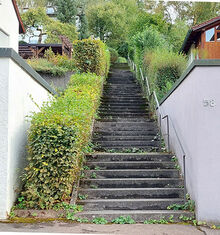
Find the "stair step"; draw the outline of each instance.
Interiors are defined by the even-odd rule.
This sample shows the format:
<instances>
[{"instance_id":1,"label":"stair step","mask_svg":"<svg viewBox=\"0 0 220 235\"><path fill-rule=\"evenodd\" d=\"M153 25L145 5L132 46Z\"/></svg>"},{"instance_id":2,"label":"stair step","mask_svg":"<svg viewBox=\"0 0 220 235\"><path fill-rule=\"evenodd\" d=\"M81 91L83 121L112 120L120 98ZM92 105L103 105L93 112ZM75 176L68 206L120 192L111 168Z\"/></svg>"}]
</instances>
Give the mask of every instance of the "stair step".
<instances>
[{"instance_id":1,"label":"stair step","mask_svg":"<svg viewBox=\"0 0 220 235\"><path fill-rule=\"evenodd\" d=\"M102 152L104 151L109 152L115 152L119 153L130 152L136 152L140 151L145 152L155 152L159 150L159 147L151 146L144 146L132 145L128 147L115 147L117 146L111 147L113 146L109 147L103 147L101 146L94 148L94 150Z\"/></svg>"},{"instance_id":2,"label":"stair step","mask_svg":"<svg viewBox=\"0 0 220 235\"><path fill-rule=\"evenodd\" d=\"M95 121L100 122L125 122L123 123L132 122L137 122L135 123L142 122L146 122L146 123L150 121L150 119L144 117L143 119L143 117L137 118L120 118L116 117L118 118L113 118L109 119L105 118L100 118Z\"/></svg>"},{"instance_id":3,"label":"stair step","mask_svg":"<svg viewBox=\"0 0 220 235\"><path fill-rule=\"evenodd\" d=\"M179 178L161 178L157 179L151 178L131 178L127 179L123 178L117 178L111 179L82 179L81 182L81 187L90 188L90 184L98 187L99 188L171 188L182 187L183 185L183 181Z\"/></svg>"},{"instance_id":4,"label":"stair step","mask_svg":"<svg viewBox=\"0 0 220 235\"><path fill-rule=\"evenodd\" d=\"M170 170L164 169L145 169L147 168L141 169L134 169L135 167L131 169L122 169L118 170L118 168L113 170L107 169L109 170L88 170L84 171L86 179L87 178L92 178L95 173L97 179L112 178L158 178L178 178L179 176L179 171L175 169L168 169Z\"/></svg>"},{"instance_id":5,"label":"stair step","mask_svg":"<svg viewBox=\"0 0 220 235\"><path fill-rule=\"evenodd\" d=\"M164 219L169 220L171 217L174 222L183 222L178 218L181 216L189 217L193 217L195 215L191 212L185 211L164 210L113 210L98 210L96 211L84 211L76 214L77 217L82 218L87 218L88 220L92 220L95 218L101 217L106 219L109 222L121 216L128 217L126 216L131 216L131 218L137 222L143 222L146 220L151 220L149 219L156 220Z\"/></svg>"},{"instance_id":6,"label":"stair step","mask_svg":"<svg viewBox=\"0 0 220 235\"><path fill-rule=\"evenodd\" d=\"M140 153L136 154L132 153L119 153L121 154L113 153L98 153L100 154L95 154L86 156L86 158L87 160L95 162L96 161L119 161L170 161L173 156L172 154L158 153Z\"/></svg>"},{"instance_id":7,"label":"stair step","mask_svg":"<svg viewBox=\"0 0 220 235\"><path fill-rule=\"evenodd\" d=\"M102 124L97 125L95 124L94 130L97 131L103 131L101 130L110 131L137 131L153 131L158 128L156 126L154 123L145 123L145 125L139 125L139 123L138 123L135 125L129 125L129 122L126 126L126 124L122 125L119 124L119 125L116 124L111 126L110 124L105 124L105 122L103 126L100 125Z\"/></svg>"},{"instance_id":8,"label":"stair step","mask_svg":"<svg viewBox=\"0 0 220 235\"><path fill-rule=\"evenodd\" d=\"M137 146L141 146L145 147L150 146L157 147L159 145L159 141L153 140L149 140L151 141L96 141L95 143L99 145L101 147L122 147L126 148L124 147Z\"/></svg>"},{"instance_id":9,"label":"stair step","mask_svg":"<svg viewBox=\"0 0 220 235\"><path fill-rule=\"evenodd\" d=\"M148 161L150 162L144 161L137 161L139 162L134 161L112 162L99 162L87 161L87 166L88 166L92 169L93 169L97 166L101 168L102 169L174 169L175 165L173 162L159 161L160 162L152 161Z\"/></svg>"},{"instance_id":10,"label":"stair step","mask_svg":"<svg viewBox=\"0 0 220 235\"><path fill-rule=\"evenodd\" d=\"M168 206L169 206L173 204L184 204L184 199L174 198L170 199L99 199L79 200L78 203L79 205L83 205L84 210L166 210Z\"/></svg>"},{"instance_id":11,"label":"stair step","mask_svg":"<svg viewBox=\"0 0 220 235\"><path fill-rule=\"evenodd\" d=\"M136 131L130 130L114 131L98 130L100 131L96 131L95 134L99 135L112 136L146 136L146 135L150 136L154 136L159 133L157 132L159 131L153 130L140 130Z\"/></svg>"},{"instance_id":12,"label":"stair step","mask_svg":"<svg viewBox=\"0 0 220 235\"><path fill-rule=\"evenodd\" d=\"M110 112L112 113L108 112L110 113L100 113L99 116L102 117L114 117L112 118L117 117L129 117L127 118L134 117L134 118L141 117L148 117L148 114L144 112L145 113L125 113L127 112L123 113L114 113Z\"/></svg>"},{"instance_id":13,"label":"stair step","mask_svg":"<svg viewBox=\"0 0 220 235\"><path fill-rule=\"evenodd\" d=\"M81 189L78 194L84 195L88 195L87 199L125 199L123 198L130 199L140 199L146 198L144 199L151 198L183 198L184 196L184 190L180 188L146 188L116 188L118 189L112 188L104 188L100 189Z\"/></svg>"},{"instance_id":14,"label":"stair step","mask_svg":"<svg viewBox=\"0 0 220 235\"><path fill-rule=\"evenodd\" d=\"M154 136L105 136L93 137L93 142L104 141L148 141L152 140L159 141L158 137L156 135Z\"/></svg>"}]
</instances>

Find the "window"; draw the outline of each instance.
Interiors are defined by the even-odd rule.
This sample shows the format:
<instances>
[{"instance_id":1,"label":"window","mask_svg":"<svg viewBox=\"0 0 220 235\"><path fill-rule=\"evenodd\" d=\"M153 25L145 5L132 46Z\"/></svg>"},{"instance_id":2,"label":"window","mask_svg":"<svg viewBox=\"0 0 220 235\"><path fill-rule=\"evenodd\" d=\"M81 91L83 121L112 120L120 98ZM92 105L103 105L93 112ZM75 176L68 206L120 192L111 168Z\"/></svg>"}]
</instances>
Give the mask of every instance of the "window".
<instances>
[{"instance_id":1,"label":"window","mask_svg":"<svg viewBox=\"0 0 220 235\"><path fill-rule=\"evenodd\" d=\"M220 43L220 32L217 32L217 41L219 41Z\"/></svg>"},{"instance_id":2,"label":"window","mask_svg":"<svg viewBox=\"0 0 220 235\"><path fill-rule=\"evenodd\" d=\"M206 42L210 42L215 41L215 28L212 28L206 31Z\"/></svg>"}]
</instances>

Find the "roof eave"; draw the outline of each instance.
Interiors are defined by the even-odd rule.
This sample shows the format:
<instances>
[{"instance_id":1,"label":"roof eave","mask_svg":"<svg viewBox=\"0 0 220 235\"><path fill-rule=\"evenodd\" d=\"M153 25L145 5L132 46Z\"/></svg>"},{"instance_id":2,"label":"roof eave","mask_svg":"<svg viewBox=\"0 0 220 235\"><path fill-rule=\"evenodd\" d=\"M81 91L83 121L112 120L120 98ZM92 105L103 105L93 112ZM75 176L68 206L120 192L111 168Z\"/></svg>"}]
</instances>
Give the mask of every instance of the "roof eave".
<instances>
[{"instance_id":1,"label":"roof eave","mask_svg":"<svg viewBox=\"0 0 220 235\"><path fill-rule=\"evenodd\" d=\"M19 34L24 34L26 31L23 24L19 11L16 1L17 0L12 0L13 5L19 22Z\"/></svg>"},{"instance_id":2,"label":"roof eave","mask_svg":"<svg viewBox=\"0 0 220 235\"><path fill-rule=\"evenodd\" d=\"M184 52L185 53L189 52L185 50L185 48L190 37L193 31L192 29L189 29L183 43L181 48L179 52L180 53Z\"/></svg>"}]
</instances>

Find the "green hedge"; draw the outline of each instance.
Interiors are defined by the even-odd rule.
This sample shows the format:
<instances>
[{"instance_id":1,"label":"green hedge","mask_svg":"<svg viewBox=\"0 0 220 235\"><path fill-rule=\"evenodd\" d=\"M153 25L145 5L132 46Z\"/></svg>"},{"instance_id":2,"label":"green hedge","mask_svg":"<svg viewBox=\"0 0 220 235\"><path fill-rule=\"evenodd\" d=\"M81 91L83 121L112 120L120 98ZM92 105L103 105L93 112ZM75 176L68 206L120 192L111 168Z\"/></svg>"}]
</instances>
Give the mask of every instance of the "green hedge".
<instances>
[{"instance_id":1,"label":"green hedge","mask_svg":"<svg viewBox=\"0 0 220 235\"><path fill-rule=\"evenodd\" d=\"M89 144L91 136L91 129L98 105L101 94L103 83L103 77L92 74L87 74L76 74L72 76L68 87L62 96L52 99L44 104L38 113L34 113L31 117L31 124L28 135L28 163L23 176L24 185L21 195L24 199L24 206L28 208L38 208L47 209L52 207L53 205L62 201L69 202L74 183L77 182L85 153L89 151Z\"/></svg>"},{"instance_id":2,"label":"green hedge","mask_svg":"<svg viewBox=\"0 0 220 235\"><path fill-rule=\"evenodd\" d=\"M151 53L150 54L146 53L144 63L145 70L147 71L148 77L150 80L150 84L153 89L156 90L159 99L162 99L163 97L168 91L172 86L174 83L181 75L186 68L187 62L186 57L180 54L164 49L160 49L162 48L156 50Z\"/></svg>"},{"instance_id":3,"label":"green hedge","mask_svg":"<svg viewBox=\"0 0 220 235\"><path fill-rule=\"evenodd\" d=\"M101 76L105 76L106 77L108 73L110 65L110 53L107 47L101 40L88 39L84 39L82 40L77 40L73 42L73 59L77 68L80 72L87 72L94 73Z\"/></svg>"}]
</instances>

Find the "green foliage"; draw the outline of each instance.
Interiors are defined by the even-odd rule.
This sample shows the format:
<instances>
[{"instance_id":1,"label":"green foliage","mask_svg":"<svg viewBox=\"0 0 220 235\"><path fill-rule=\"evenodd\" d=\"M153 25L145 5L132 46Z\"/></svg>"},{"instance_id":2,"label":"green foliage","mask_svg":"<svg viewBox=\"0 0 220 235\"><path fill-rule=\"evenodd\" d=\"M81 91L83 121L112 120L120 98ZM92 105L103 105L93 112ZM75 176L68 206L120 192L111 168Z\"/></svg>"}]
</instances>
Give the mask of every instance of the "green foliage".
<instances>
[{"instance_id":1,"label":"green foliage","mask_svg":"<svg viewBox=\"0 0 220 235\"><path fill-rule=\"evenodd\" d=\"M151 220L146 220L145 219L144 224L168 224L169 222L165 219L153 220L155 219L149 219Z\"/></svg>"},{"instance_id":2,"label":"green foliage","mask_svg":"<svg viewBox=\"0 0 220 235\"><path fill-rule=\"evenodd\" d=\"M38 72L42 72L48 74L50 74L54 76L61 76L65 74L68 70L67 68L61 67L54 64L46 59L41 58L37 59L33 58L34 59L28 59L27 62L32 68Z\"/></svg>"},{"instance_id":3,"label":"green foliage","mask_svg":"<svg viewBox=\"0 0 220 235\"><path fill-rule=\"evenodd\" d=\"M61 41L59 37L61 35L66 36L71 42L77 39L78 37L78 33L76 32L76 28L74 24L63 23L57 20L54 20L50 18L50 23L45 25L44 26L44 27L46 31L47 39L46 37L45 43L61 43Z\"/></svg>"},{"instance_id":4,"label":"green foliage","mask_svg":"<svg viewBox=\"0 0 220 235\"><path fill-rule=\"evenodd\" d=\"M39 208L44 209L50 208L55 204L70 200L72 190L79 177L84 156L87 152L88 146L91 136L91 126L99 103L103 82L103 78L94 74L76 74L72 76L68 86L63 95L55 98L51 98L50 102L45 102L38 113L34 112L31 116L31 125L28 134L28 163L23 176L24 186L21 194L24 198L26 208Z\"/></svg>"},{"instance_id":5,"label":"green foliage","mask_svg":"<svg viewBox=\"0 0 220 235\"><path fill-rule=\"evenodd\" d=\"M78 33L79 31L79 38L80 40L85 39L87 39L89 37L88 26L88 21L86 16L85 13L83 13L79 15L80 25Z\"/></svg>"},{"instance_id":6,"label":"green foliage","mask_svg":"<svg viewBox=\"0 0 220 235\"><path fill-rule=\"evenodd\" d=\"M38 37L38 43L42 43L43 37L45 35L47 35L46 43L60 43L61 41L59 38L60 35L63 35L67 37L72 41L77 39L78 36L76 32L76 28L75 25L71 24L63 23L57 20L55 20L46 15L46 9L41 7L37 7L37 8L30 9L21 15L24 26L27 32L30 36L33 36Z\"/></svg>"},{"instance_id":7,"label":"green foliage","mask_svg":"<svg viewBox=\"0 0 220 235\"><path fill-rule=\"evenodd\" d=\"M163 97L172 86L176 80L180 77L184 70L185 70L187 63L186 57L180 54L170 51L166 49L162 49L160 48L151 53L152 54L145 53L145 63L144 65L150 80L150 84L153 89L157 91L157 94L160 100Z\"/></svg>"},{"instance_id":8,"label":"green foliage","mask_svg":"<svg viewBox=\"0 0 220 235\"><path fill-rule=\"evenodd\" d=\"M117 63L127 63L127 59L123 57L119 57L117 61Z\"/></svg>"},{"instance_id":9,"label":"green foliage","mask_svg":"<svg viewBox=\"0 0 220 235\"><path fill-rule=\"evenodd\" d=\"M73 42L73 59L75 64L77 68L80 72L89 72L94 73L101 76L105 76L106 77L108 73L110 65L110 54L108 49L106 45L100 40L86 39L82 39L84 40L77 40Z\"/></svg>"},{"instance_id":10,"label":"green foliage","mask_svg":"<svg viewBox=\"0 0 220 235\"><path fill-rule=\"evenodd\" d=\"M86 200L88 196L87 194L83 195L82 194L78 194L78 198L81 200Z\"/></svg>"},{"instance_id":11,"label":"green foliage","mask_svg":"<svg viewBox=\"0 0 220 235\"><path fill-rule=\"evenodd\" d=\"M174 52L179 52L179 50L180 50L187 33L188 29L189 31L189 26L187 26L186 22L182 21L177 21L176 23L172 25L169 31L168 35L168 39L171 45Z\"/></svg>"},{"instance_id":12,"label":"green foliage","mask_svg":"<svg viewBox=\"0 0 220 235\"><path fill-rule=\"evenodd\" d=\"M38 72L41 72L51 74L55 76L57 75L59 76L63 75L68 71L74 71L75 68L73 60L68 58L68 56L64 55L59 55L58 53L56 56L50 47L49 49L45 51L44 55L44 59L42 58L37 59L37 58L29 59L28 58L27 63L34 69Z\"/></svg>"},{"instance_id":13,"label":"green foliage","mask_svg":"<svg viewBox=\"0 0 220 235\"><path fill-rule=\"evenodd\" d=\"M116 50L113 48L109 48L110 54L110 60L112 64L116 63L118 59L118 54L117 50Z\"/></svg>"},{"instance_id":14,"label":"green foliage","mask_svg":"<svg viewBox=\"0 0 220 235\"><path fill-rule=\"evenodd\" d=\"M195 203L192 199L191 201L190 198L188 194L186 195L187 199L187 200L188 201L183 204L173 204L167 207L168 210L189 210L193 212L195 209Z\"/></svg>"},{"instance_id":15,"label":"green foliage","mask_svg":"<svg viewBox=\"0 0 220 235\"><path fill-rule=\"evenodd\" d=\"M108 222L105 218L101 217L98 217L94 219L93 218L92 223L97 224L107 224Z\"/></svg>"},{"instance_id":16,"label":"green foliage","mask_svg":"<svg viewBox=\"0 0 220 235\"><path fill-rule=\"evenodd\" d=\"M136 223L130 216L124 217L126 216L121 216L112 220L112 223L119 224L135 224Z\"/></svg>"},{"instance_id":17,"label":"green foliage","mask_svg":"<svg viewBox=\"0 0 220 235\"><path fill-rule=\"evenodd\" d=\"M57 19L64 23L68 23L75 24L76 20L77 10L76 0L55 0L56 9L57 13Z\"/></svg>"}]
</instances>

